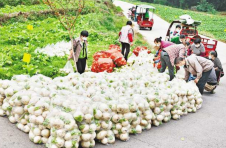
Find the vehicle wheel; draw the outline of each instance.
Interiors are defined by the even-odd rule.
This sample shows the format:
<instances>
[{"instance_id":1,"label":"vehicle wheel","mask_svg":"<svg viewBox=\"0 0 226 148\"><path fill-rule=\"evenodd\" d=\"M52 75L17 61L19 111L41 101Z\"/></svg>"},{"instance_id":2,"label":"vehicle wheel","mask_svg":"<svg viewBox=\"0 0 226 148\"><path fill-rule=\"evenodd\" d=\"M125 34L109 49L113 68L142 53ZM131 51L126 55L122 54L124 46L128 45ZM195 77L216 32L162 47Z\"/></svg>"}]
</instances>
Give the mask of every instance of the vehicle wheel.
<instances>
[{"instance_id":1,"label":"vehicle wheel","mask_svg":"<svg viewBox=\"0 0 226 148\"><path fill-rule=\"evenodd\" d=\"M152 27L148 28L151 30L152 30Z\"/></svg>"},{"instance_id":2,"label":"vehicle wheel","mask_svg":"<svg viewBox=\"0 0 226 148\"><path fill-rule=\"evenodd\" d=\"M139 30L142 30L142 28L143 27L139 26Z\"/></svg>"}]
</instances>

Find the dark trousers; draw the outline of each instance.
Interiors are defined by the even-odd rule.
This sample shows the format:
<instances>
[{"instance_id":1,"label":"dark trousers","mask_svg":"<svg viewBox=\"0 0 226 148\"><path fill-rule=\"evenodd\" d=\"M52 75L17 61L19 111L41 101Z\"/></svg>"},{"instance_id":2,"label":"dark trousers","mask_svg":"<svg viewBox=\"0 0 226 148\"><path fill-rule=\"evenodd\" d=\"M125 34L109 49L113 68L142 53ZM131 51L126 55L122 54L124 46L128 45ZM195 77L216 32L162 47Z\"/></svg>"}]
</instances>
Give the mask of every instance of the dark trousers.
<instances>
[{"instance_id":1,"label":"dark trousers","mask_svg":"<svg viewBox=\"0 0 226 148\"><path fill-rule=\"evenodd\" d=\"M161 59L161 66L160 73L161 73L165 72L166 67L168 67L170 77L170 81L175 77L174 72L174 66L171 65L173 64L171 64L169 56L167 52L162 51L161 54L160 61Z\"/></svg>"},{"instance_id":2,"label":"dark trousers","mask_svg":"<svg viewBox=\"0 0 226 148\"><path fill-rule=\"evenodd\" d=\"M197 84L196 84L199 89L200 93L203 94L204 89L205 85L207 82L210 74L212 70L212 69L206 72L204 72L202 73L202 77L200 79Z\"/></svg>"},{"instance_id":3,"label":"dark trousers","mask_svg":"<svg viewBox=\"0 0 226 148\"><path fill-rule=\"evenodd\" d=\"M81 60L80 57L76 63L77 67L77 72L79 72L81 74L85 72L86 66L86 58L82 58Z\"/></svg>"},{"instance_id":4,"label":"dark trousers","mask_svg":"<svg viewBox=\"0 0 226 148\"><path fill-rule=\"evenodd\" d=\"M220 81L221 71L217 70L215 70L218 83Z\"/></svg>"},{"instance_id":5,"label":"dark trousers","mask_svg":"<svg viewBox=\"0 0 226 148\"><path fill-rule=\"evenodd\" d=\"M127 62L129 51L130 53L130 44L126 43L121 43L122 45L122 54L124 57Z\"/></svg>"}]
</instances>

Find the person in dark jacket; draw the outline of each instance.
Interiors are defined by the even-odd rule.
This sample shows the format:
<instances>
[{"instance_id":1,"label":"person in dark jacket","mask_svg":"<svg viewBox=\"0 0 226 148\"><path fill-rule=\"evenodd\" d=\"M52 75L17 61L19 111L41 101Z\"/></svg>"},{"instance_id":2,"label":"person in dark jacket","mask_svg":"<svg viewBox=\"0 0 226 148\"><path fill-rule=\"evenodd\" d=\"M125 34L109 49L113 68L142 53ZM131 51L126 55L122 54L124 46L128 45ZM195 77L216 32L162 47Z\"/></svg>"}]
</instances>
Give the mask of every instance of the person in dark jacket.
<instances>
[{"instance_id":1,"label":"person in dark jacket","mask_svg":"<svg viewBox=\"0 0 226 148\"><path fill-rule=\"evenodd\" d=\"M216 51L211 51L210 53L210 57L209 57L212 61L214 64L214 66L217 78L218 83L219 83L221 75L222 75L223 71L223 69L220 59L219 59Z\"/></svg>"},{"instance_id":2,"label":"person in dark jacket","mask_svg":"<svg viewBox=\"0 0 226 148\"><path fill-rule=\"evenodd\" d=\"M214 90L216 89L217 85L217 79L214 67L213 67L210 74L206 84L205 85L205 90L211 93L212 94L214 94Z\"/></svg>"}]
</instances>

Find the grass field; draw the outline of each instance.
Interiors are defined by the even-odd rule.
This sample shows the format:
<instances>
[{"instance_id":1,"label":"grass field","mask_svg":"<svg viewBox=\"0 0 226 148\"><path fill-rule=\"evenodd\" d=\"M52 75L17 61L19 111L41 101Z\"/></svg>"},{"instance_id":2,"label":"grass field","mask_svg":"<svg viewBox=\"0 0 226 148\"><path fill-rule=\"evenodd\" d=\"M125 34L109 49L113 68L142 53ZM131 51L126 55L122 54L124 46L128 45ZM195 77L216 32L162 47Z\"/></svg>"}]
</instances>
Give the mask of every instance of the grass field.
<instances>
[{"instance_id":1,"label":"grass field","mask_svg":"<svg viewBox=\"0 0 226 148\"><path fill-rule=\"evenodd\" d=\"M216 14L217 15L200 12L193 11L189 10L185 10L157 4L141 2L136 0L122 0L124 1L136 4L144 4L151 5L155 7L156 7L156 14L166 21L171 22L174 20L178 20L180 15L186 14L190 15L193 19L200 21L202 21L202 23L198 28L199 33L216 39L221 41L226 42L226 15L220 15L220 13Z\"/></svg>"}]
</instances>

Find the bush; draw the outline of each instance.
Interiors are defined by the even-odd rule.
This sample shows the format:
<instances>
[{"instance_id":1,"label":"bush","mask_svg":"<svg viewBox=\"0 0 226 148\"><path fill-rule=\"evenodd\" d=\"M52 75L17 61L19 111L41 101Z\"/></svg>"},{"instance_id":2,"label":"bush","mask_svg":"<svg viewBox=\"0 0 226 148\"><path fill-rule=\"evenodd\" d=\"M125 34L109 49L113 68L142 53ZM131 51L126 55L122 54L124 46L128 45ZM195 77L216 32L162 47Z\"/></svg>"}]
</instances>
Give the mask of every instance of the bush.
<instances>
[{"instance_id":1,"label":"bush","mask_svg":"<svg viewBox=\"0 0 226 148\"><path fill-rule=\"evenodd\" d=\"M216 13L216 11L213 5L209 3L205 0L201 0L201 1L197 7L197 10L200 11L207 12Z\"/></svg>"},{"instance_id":2,"label":"bush","mask_svg":"<svg viewBox=\"0 0 226 148\"><path fill-rule=\"evenodd\" d=\"M40 2L40 0L0 0L0 7L4 7L6 5L14 6L21 5L30 5L39 4Z\"/></svg>"},{"instance_id":3,"label":"bush","mask_svg":"<svg viewBox=\"0 0 226 148\"><path fill-rule=\"evenodd\" d=\"M167 1L165 0L154 0L154 3L165 5L167 4Z\"/></svg>"}]
</instances>

